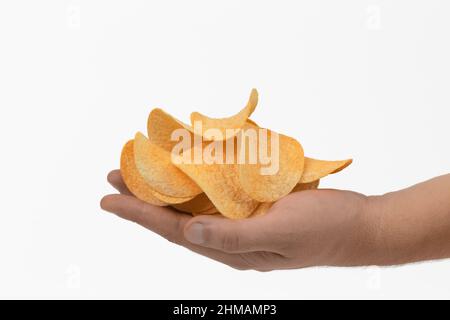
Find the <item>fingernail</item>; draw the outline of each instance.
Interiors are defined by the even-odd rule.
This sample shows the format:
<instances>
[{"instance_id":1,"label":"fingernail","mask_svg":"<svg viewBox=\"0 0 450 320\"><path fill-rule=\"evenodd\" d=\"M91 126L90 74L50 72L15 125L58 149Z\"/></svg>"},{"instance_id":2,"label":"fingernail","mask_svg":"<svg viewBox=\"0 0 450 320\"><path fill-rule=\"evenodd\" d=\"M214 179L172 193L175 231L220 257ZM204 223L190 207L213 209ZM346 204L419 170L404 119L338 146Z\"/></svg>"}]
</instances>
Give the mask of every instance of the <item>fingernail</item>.
<instances>
[{"instance_id":1,"label":"fingernail","mask_svg":"<svg viewBox=\"0 0 450 320\"><path fill-rule=\"evenodd\" d=\"M204 228L203 224L199 223L194 223L186 230L185 235L186 239L190 242L194 244L203 244L204 242Z\"/></svg>"}]
</instances>

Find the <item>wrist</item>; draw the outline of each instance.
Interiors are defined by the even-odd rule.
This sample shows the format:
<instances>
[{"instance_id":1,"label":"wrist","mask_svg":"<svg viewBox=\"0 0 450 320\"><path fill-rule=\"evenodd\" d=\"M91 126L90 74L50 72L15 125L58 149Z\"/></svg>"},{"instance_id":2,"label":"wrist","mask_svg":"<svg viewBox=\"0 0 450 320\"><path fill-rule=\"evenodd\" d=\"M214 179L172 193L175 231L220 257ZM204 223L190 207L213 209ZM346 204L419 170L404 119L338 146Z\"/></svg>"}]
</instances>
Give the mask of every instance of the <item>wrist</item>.
<instances>
[{"instance_id":1,"label":"wrist","mask_svg":"<svg viewBox=\"0 0 450 320\"><path fill-rule=\"evenodd\" d=\"M383 233L383 226L385 201L382 196L364 196L359 194L353 203L352 209L345 211L351 213L348 217L346 231L341 233L331 251L335 254L331 256L332 264L336 266L357 266L382 265L386 255L385 240Z\"/></svg>"},{"instance_id":2,"label":"wrist","mask_svg":"<svg viewBox=\"0 0 450 320\"><path fill-rule=\"evenodd\" d=\"M357 266L380 265L384 264L382 260L386 259L385 239L383 233L384 200L383 196L362 196L358 206L351 218L348 231L341 246L341 253L337 259L336 265L341 266Z\"/></svg>"}]
</instances>

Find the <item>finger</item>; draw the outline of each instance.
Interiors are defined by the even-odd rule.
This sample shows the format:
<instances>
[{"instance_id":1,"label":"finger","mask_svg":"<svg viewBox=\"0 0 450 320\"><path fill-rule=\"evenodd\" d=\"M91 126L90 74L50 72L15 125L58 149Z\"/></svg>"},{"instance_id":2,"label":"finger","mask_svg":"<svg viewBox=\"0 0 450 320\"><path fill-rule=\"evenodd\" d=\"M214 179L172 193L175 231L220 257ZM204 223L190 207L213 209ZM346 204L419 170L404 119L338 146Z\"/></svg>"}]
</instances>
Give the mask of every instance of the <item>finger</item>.
<instances>
[{"instance_id":1,"label":"finger","mask_svg":"<svg viewBox=\"0 0 450 320\"><path fill-rule=\"evenodd\" d=\"M232 220L218 216L200 216L192 219L186 224L184 231L184 235L187 240L194 244L218 250L229 253L242 253L259 251L263 251L279 253L279 240L280 236L275 233L272 220L269 216L265 216L241 220Z\"/></svg>"},{"instance_id":2,"label":"finger","mask_svg":"<svg viewBox=\"0 0 450 320\"><path fill-rule=\"evenodd\" d=\"M131 195L133 194L128 190L128 189L124 182L120 172L120 170L114 170L109 173L107 177L107 181L118 191L122 194Z\"/></svg>"},{"instance_id":3,"label":"finger","mask_svg":"<svg viewBox=\"0 0 450 320\"><path fill-rule=\"evenodd\" d=\"M178 242L185 223L187 222L188 216L184 214L178 214L169 208L156 206L146 203L132 196L126 195L119 195L115 194L106 196L102 199L101 204L102 209L114 213L120 217L137 223L154 232L159 234L165 238L172 242Z\"/></svg>"},{"instance_id":4,"label":"finger","mask_svg":"<svg viewBox=\"0 0 450 320\"><path fill-rule=\"evenodd\" d=\"M183 246L192 251L240 270L249 269L250 267L246 261L239 255L233 255L196 245L189 242L184 238L183 233L184 227L191 217L185 214L179 213L165 207L159 207L148 204L134 197L120 194L106 196L102 199L101 204L102 209L115 214L122 218L135 222L152 231L160 235L170 241Z\"/></svg>"}]
</instances>

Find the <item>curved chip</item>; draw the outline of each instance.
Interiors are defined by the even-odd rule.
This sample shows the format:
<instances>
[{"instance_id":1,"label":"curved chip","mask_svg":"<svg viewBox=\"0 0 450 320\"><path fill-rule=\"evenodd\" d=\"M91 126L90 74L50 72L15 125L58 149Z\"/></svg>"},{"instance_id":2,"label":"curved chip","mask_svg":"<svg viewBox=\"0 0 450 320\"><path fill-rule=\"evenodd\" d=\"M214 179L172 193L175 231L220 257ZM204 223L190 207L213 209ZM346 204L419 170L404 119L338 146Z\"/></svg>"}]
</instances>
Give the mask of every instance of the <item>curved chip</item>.
<instances>
[{"instance_id":1,"label":"curved chip","mask_svg":"<svg viewBox=\"0 0 450 320\"><path fill-rule=\"evenodd\" d=\"M122 149L120 165L121 175L127 187L133 195L134 195L139 199L148 203L159 206L165 206L169 204L174 204L188 201L192 198L177 198L164 195L152 189L141 176L135 165L134 150L134 140L129 140Z\"/></svg>"},{"instance_id":2,"label":"curved chip","mask_svg":"<svg viewBox=\"0 0 450 320\"><path fill-rule=\"evenodd\" d=\"M203 215L211 215L219 213L218 209L216 207L212 207L214 208L211 208L207 210L200 212L192 212L193 217L194 216Z\"/></svg>"},{"instance_id":3,"label":"curved chip","mask_svg":"<svg viewBox=\"0 0 450 320\"><path fill-rule=\"evenodd\" d=\"M174 197L165 195L158 192L152 189L152 191L155 197L157 198L161 201L168 204L168 205L172 205L182 203L184 203L192 199L194 197Z\"/></svg>"},{"instance_id":4,"label":"curved chip","mask_svg":"<svg viewBox=\"0 0 450 320\"><path fill-rule=\"evenodd\" d=\"M194 217L202 215L214 215L220 217L224 217L217 211L213 213L192 213L193 218Z\"/></svg>"},{"instance_id":5,"label":"curved chip","mask_svg":"<svg viewBox=\"0 0 450 320\"><path fill-rule=\"evenodd\" d=\"M133 140L129 140L124 146L122 150L120 164L121 175L123 179L125 184L132 194L136 196L139 199L148 203L158 206L165 206L168 204L160 200L155 196L153 191L150 187L140 175L135 165L134 158L133 144Z\"/></svg>"},{"instance_id":6,"label":"curved chip","mask_svg":"<svg viewBox=\"0 0 450 320\"><path fill-rule=\"evenodd\" d=\"M207 211L214 208L214 204L208 198L205 193L202 193L199 195L187 202L174 205L172 206L176 209L180 211L188 213L197 212L201 213L205 211Z\"/></svg>"},{"instance_id":7,"label":"curved chip","mask_svg":"<svg viewBox=\"0 0 450 320\"><path fill-rule=\"evenodd\" d=\"M247 121L247 125L248 124L252 125L256 127L260 127L259 126L256 122L251 119L247 119L246 123Z\"/></svg>"},{"instance_id":8,"label":"curved chip","mask_svg":"<svg viewBox=\"0 0 450 320\"><path fill-rule=\"evenodd\" d=\"M330 174L336 173L346 168L352 163L352 159L336 161L331 161L319 160L311 158L305 157L305 162L303 175L299 181L299 183L306 183L318 180Z\"/></svg>"},{"instance_id":9,"label":"curved chip","mask_svg":"<svg viewBox=\"0 0 450 320\"><path fill-rule=\"evenodd\" d=\"M202 214L207 215L219 213L218 209L214 206L213 207L209 209L198 213L198 214ZM195 214L195 213L196 212L192 213Z\"/></svg>"},{"instance_id":10,"label":"curved chip","mask_svg":"<svg viewBox=\"0 0 450 320\"><path fill-rule=\"evenodd\" d=\"M134 151L136 167L143 178L152 188L158 192L172 197L183 198L194 197L203 192L195 182L194 182L174 165L171 160L171 153L152 143L141 133L138 132L135 137L134 144Z\"/></svg>"},{"instance_id":11,"label":"curved chip","mask_svg":"<svg viewBox=\"0 0 450 320\"><path fill-rule=\"evenodd\" d=\"M258 202L249 197L240 186L237 174L237 164L191 164L180 161L175 165L179 168L187 175L196 182L198 186L202 189L221 214L232 219L240 219L248 217L254 210L258 206Z\"/></svg>"},{"instance_id":12,"label":"curved chip","mask_svg":"<svg viewBox=\"0 0 450 320\"><path fill-rule=\"evenodd\" d=\"M255 151L248 148L248 142L245 150L246 156L246 160L244 164L239 164L238 174L240 183L243 189L250 197L259 202L271 202L276 201L290 193L302 176L304 164L304 153L301 144L293 138L267 130L267 141L266 146L271 158L271 163L269 167L278 167L278 171L271 172L270 174L263 175L263 169L269 166L261 164L261 159L259 156L256 164L252 164L248 156ZM276 150L277 144L271 144L273 134L278 136L278 150ZM260 150L263 144L258 134L258 152L260 155ZM273 162L277 160L278 166Z\"/></svg>"},{"instance_id":13,"label":"curved chip","mask_svg":"<svg viewBox=\"0 0 450 320\"><path fill-rule=\"evenodd\" d=\"M191 115L191 124L194 128L196 134L200 135L207 140L221 141L233 137L246 123L251 114L255 111L258 101L258 93L256 89L252 89L247 105L240 112L233 116L226 118L211 118L195 111ZM220 131L222 139L216 136L208 136L208 130L215 131ZM200 132L197 132L196 122L201 124ZM235 130L235 133L227 136L227 130ZM229 134L231 131L228 131Z\"/></svg>"},{"instance_id":14,"label":"curved chip","mask_svg":"<svg viewBox=\"0 0 450 320\"><path fill-rule=\"evenodd\" d=\"M193 140L193 128L177 119L161 109L157 108L153 109L149 115L147 122L147 126L148 138L151 143L155 144L160 147L169 152L172 152L173 149L178 142L171 139L173 132L179 129L186 129Z\"/></svg>"}]
</instances>

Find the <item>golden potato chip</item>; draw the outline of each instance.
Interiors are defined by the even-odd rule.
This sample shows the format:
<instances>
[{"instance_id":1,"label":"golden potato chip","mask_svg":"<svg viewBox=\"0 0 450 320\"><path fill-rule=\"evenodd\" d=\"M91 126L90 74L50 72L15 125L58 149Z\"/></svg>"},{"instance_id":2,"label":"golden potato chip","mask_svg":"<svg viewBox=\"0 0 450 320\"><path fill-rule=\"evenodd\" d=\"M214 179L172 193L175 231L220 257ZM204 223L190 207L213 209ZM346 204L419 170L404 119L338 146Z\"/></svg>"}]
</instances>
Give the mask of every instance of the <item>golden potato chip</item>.
<instances>
[{"instance_id":1,"label":"golden potato chip","mask_svg":"<svg viewBox=\"0 0 450 320\"><path fill-rule=\"evenodd\" d=\"M122 149L120 165L121 175L129 191L139 199L151 204L158 206L166 206L167 204L157 198L154 194L154 192L150 187L140 175L135 165L134 158L133 144L133 140L129 140Z\"/></svg>"},{"instance_id":2,"label":"golden potato chip","mask_svg":"<svg viewBox=\"0 0 450 320\"><path fill-rule=\"evenodd\" d=\"M346 168L352 163L352 159L336 161L331 161L319 160L305 157L305 162L303 175L299 181L299 183L306 183L314 181L322 178L330 174L336 173Z\"/></svg>"},{"instance_id":3,"label":"golden potato chip","mask_svg":"<svg viewBox=\"0 0 450 320\"><path fill-rule=\"evenodd\" d=\"M218 211L214 213L192 213L192 216L195 217L203 215L211 215L219 217L223 217L223 215L221 215Z\"/></svg>"},{"instance_id":4,"label":"golden potato chip","mask_svg":"<svg viewBox=\"0 0 450 320\"><path fill-rule=\"evenodd\" d=\"M240 186L237 174L237 164L192 164L180 162L175 165L192 179L205 193L222 215L232 219L240 219L248 217L254 210L257 207L258 203L247 195Z\"/></svg>"},{"instance_id":5,"label":"golden potato chip","mask_svg":"<svg viewBox=\"0 0 450 320\"><path fill-rule=\"evenodd\" d=\"M259 202L271 202L276 201L290 193L299 181L303 172L304 162L304 154L302 146L293 138L267 130L267 148L273 161L278 161L278 171L269 172L263 176L263 167L268 166L262 164L260 157L255 165L248 156L257 151L251 150L246 145L246 159L244 164L239 164L238 171L239 182L242 188L250 197ZM268 144L272 139L273 134L278 136L278 145L273 145L269 148ZM262 146L262 141L258 134L258 154ZM246 126L245 131L250 126Z\"/></svg>"},{"instance_id":6,"label":"golden potato chip","mask_svg":"<svg viewBox=\"0 0 450 320\"><path fill-rule=\"evenodd\" d=\"M211 215L219 213L218 209L214 207L213 207L209 209L201 212L192 212L193 217L194 216L203 215Z\"/></svg>"},{"instance_id":7,"label":"golden potato chip","mask_svg":"<svg viewBox=\"0 0 450 320\"><path fill-rule=\"evenodd\" d=\"M214 206L213 207L207 210L200 212L198 213L201 214L208 215L212 214L219 213L218 209Z\"/></svg>"},{"instance_id":8,"label":"golden potato chip","mask_svg":"<svg viewBox=\"0 0 450 320\"><path fill-rule=\"evenodd\" d=\"M185 129L187 136L189 133L190 140L189 145L191 149L196 144L202 143L204 148L212 141L203 141L202 137L194 135L194 129L190 126L184 123L162 110L162 109L157 108L152 110L148 118L147 123L148 140L154 144L155 144L167 151L173 152L175 147L180 141L178 140L172 140L172 134L180 129ZM246 120L249 124L257 126L255 122L250 119Z\"/></svg>"},{"instance_id":9,"label":"golden potato chip","mask_svg":"<svg viewBox=\"0 0 450 320\"><path fill-rule=\"evenodd\" d=\"M321 180L317 180L307 183L300 183L295 186L291 193L303 191L308 190L313 190L318 188L320 181Z\"/></svg>"},{"instance_id":10,"label":"golden potato chip","mask_svg":"<svg viewBox=\"0 0 450 320\"><path fill-rule=\"evenodd\" d=\"M192 199L194 197L175 197L164 195L154 190L152 191L155 197L169 205L184 203Z\"/></svg>"},{"instance_id":11,"label":"golden potato chip","mask_svg":"<svg viewBox=\"0 0 450 320\"><path fill-rule=\"evenodd\" d=\"M134 151L136 167L143 178L152 188L158 192L172 197L183 198L194 197L203 192L192 179L187 176L175 166L172 164L171 153L152 143L141 133L137 133L134 142Z\"/></svg>"},{"instance_id":12,"label":"golden potato chip","mask_svg":"<svg viewBox=\"0 0 450 320\"><path fill-rule=\"evenodd\" d=\"M172 206L176 209L180 211L188 213L197 212L201 213L204 211L206 211L214 208L214 204L208 198L205 193L202 193L199 195L187 202L173 205Z\"/></svg>"},{"instance_id":13,"label":"golden potato chip","mask_svg":"<svg viewBox=\"0 0 450 320\"><path fill-rule=\"evenodd\" d=\"M172 152L174 147L179 141L171 141L172 133L179 129L184 129L191 133L192 144L193 146L193 128L186 124L178 120L161 109L157 108L152 110L148 118L147 125L148 138L151 143L155 144L160 147L169 152Z\"/></svg>"},{"instance_id":14,"label":"golden potato chip","mask_svg":"<svg viewBox=\"0 0 450 320\"><path fill-rule=\"evenodd\" d=\"M139 199L151 204L161 206L165 206L169 204L175 204L189 201L192 197L183 198L171 197L160 193L152 189L141 176L135 165L134 148L134 141L130 140L123 148L121 158L121 174L124 181L131 193Z\"/></svg>"},{"instance_id":15,"label":"golden potato chip","mask_svg":"<svg viewBox=\"0 0 450 320\"><path fill-rule=\"evenodd\" d=\"M257 127L259 127L259 126L256 122L251 119L247 119L247 124Z\"/></svg>"},{"instance_id":16,"label":"golden potato chip","mask_svg":"<svg viewBox=\"0 0 450 320\"><path fill-rule=\"evenodd\" d=\"M252 89L247 105L240 112L233 116L226 118L211 118L196 112L191 113L191 124L196 131L196 123L202 123L201 132L194 132L197 134L202 136L207 140L212 140L216 141L225 140L234 136L236 134L231 135L227 135L227 130L235 130L235 134L236 133L245 125L250 115L254 112L258 102L258 93L256 89ZM219 131L221 134L221 138L216 136L212 137L208 136L208 130Z\"/></svg>"}]
</instances>

